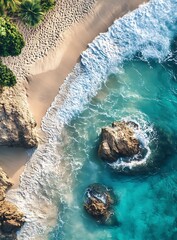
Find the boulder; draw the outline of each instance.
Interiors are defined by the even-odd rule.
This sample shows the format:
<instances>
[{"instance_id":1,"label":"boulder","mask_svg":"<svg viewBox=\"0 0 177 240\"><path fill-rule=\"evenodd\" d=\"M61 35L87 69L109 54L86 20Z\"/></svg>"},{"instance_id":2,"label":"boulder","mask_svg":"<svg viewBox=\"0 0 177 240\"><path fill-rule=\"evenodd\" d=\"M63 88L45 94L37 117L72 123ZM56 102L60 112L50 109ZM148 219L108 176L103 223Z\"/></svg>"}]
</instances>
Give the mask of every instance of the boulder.
<instances>
[{"instance_id":1,"label":"boulder","mask_svg":"<svg viewBox=\"0 0 177 240\"><path fill-rule=\"evenodd\" d=\"M109 162L113 162L117 160L118 158L123 157L130 157L136 154L140 151L140 144L138 140L135 136L134 129L139 127L136 123L132 122L113 122L112 127L108 127L102 128L101 137L101 141L98 152L100 158Z\"/></svg>"},{"instance_id":2,"label":"boulder","mask_svg":"<svg viewBox=\"0 0 177 240\"><path fill-rule=\"evenodd\" d=\"M10 202L6 201L1 201L0 204L0 216L1 228L2 232L7 233L11 233L15 232L20 229L20 228L24 223L24 216L22 212L20 212L16 206Z\"/></svg>"},{"instance_id":3,"label":"boulder","mask_svg":"<svg viewBox=\"0 0 177 240\"><path fill-rule=\"evenodd\" d=\"M117 225L118 222L115 216L114 217L114 213L112 210L112 206L115 202L115 198L114 196L108 188L103 185L97 184L91 184L86 190L85 194L84 207L87 213L88 213L97 220L103 223L107 223L110 225Z\"/></svg>"},{"instance_id":4,"label":"boulder","mask_svg":"<svg viewBox=\"0 0 177 240\"><path fill-rule=\"evenodd\" d=\"M5 194L8 188L12 186L12 184L5 172L0 167L0 239L3 240L15 240L16 238L16 231L20 229L20 228L24 223L25 222L23 213L19 211L17 207L12 203L5 200Z\"/></svg>"}]
</instances>

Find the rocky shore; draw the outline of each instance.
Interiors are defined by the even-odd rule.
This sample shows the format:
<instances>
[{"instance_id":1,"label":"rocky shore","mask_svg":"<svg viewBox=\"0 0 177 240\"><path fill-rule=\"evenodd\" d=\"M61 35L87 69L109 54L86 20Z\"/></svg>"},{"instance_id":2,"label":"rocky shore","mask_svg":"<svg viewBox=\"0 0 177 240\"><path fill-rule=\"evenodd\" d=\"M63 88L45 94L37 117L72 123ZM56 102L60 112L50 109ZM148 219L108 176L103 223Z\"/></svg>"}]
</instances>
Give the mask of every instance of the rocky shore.
<instances>
[{"instance_id":1,"label":"rocky shore","mask_svg":"<svg viewBox=\"0 0 177 240\"><path fill-rule=\"evenodd\" d=\"M12 183L9 179L4 171L0 167L0 240L15 240L16 238L16 233L24 223L25 222L23 213L19 211L17 207L13 204L10 202L5 200L6 192L12 185Z\"/></svg>"}]
</instances>

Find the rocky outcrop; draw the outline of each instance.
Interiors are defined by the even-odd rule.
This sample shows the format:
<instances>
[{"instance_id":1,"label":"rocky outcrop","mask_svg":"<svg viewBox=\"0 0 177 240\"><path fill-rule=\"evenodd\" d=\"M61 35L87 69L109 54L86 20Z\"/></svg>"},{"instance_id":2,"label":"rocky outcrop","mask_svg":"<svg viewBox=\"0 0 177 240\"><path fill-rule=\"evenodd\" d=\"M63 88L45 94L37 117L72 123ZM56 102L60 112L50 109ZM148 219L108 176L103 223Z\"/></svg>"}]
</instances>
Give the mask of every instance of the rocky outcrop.
<instances>
[{"instance_id":1,"label":"rocky outcrop","mask_svg":"<svg viewBox=\"0 0 177 240\"><path fill-rule=\"evenodd\" d=\"M12 240L16 239L16 231L19 230L24 223L24 217L23 213L19 211L15 205L5 200L5 193L8 188L12 186L12 184L11 182L4 171L0 167L0 240Z\"/></svg>"},{"instance_id":2,"label":"rocky outcrop","mask_svg":"<svg viewBox=\"0 0 177 240\"><path fill-rule=\"evenodd\" d=\"M15 205L10 202L6 201L1 201L0 204L0 213L1 231L4 233L11 233L15 232L20 229L20 228L24 223L24 217L23 213L19 211Z\"/></svg>"},{"instance_id":3,"label":"rocky outcrop","mask_svg":"<svg viewBox=\"0 0 177 240\"><path fill-rule=\"evenodd\" d=\"M37 141L37 136L35 128L36 124L28 110L28 105L24 102L26 102L26 94L23 98L22 94L23 96L24 87L18 84L13 88L4 88L3 92L1 93L0 100L0 145L10 146L14 146L33 147L37 146L38 140Z\"/></svg>"},{"instance_id":4,"label":"rocky outcrop","mask_svg":"<svg viewBox=\"0 0 177 240\"><path fill-rule=\"evenodd\" d=\"M0 168L0 201L3 201L5 198L5 193L8 188L12 186L12 183L11 182L4 171L3 172L2 168Z\"/></svg>"},{"instance_id":5,"label":"rocky outcrop","mask_svg":"<svg viewBox=\"0 0 177 240\"><path fill-rule=\"evenodd\" d=\"M108 127L102 128L101 137L101 143L99 147L99 151L98 151L100 158L109 162L113 162L117 160L120 157L129 157L134 155L138 153L140 149L140 144L138 140L136 138L133 129L134 128L138 127L135 123L131 122L113 122L112 127Z\"/></svg>"},{"instance_id":6,"label":"rocky outcrop","mask_svg":"<svg viewBox=\"0 0 177 240\"><path fill-rule=\"evenodd\" d=\"M111 207L115 202L115 200L113 196L111 196L111 194L110 190L103 185L97 184L92 184L86 189L85 196L84 207L87 212L88 213L97 220L103 223L114 225L118 223L118 222L115 216L114 217L114 212L113 212Z\"/></svg>"}]
</instances>

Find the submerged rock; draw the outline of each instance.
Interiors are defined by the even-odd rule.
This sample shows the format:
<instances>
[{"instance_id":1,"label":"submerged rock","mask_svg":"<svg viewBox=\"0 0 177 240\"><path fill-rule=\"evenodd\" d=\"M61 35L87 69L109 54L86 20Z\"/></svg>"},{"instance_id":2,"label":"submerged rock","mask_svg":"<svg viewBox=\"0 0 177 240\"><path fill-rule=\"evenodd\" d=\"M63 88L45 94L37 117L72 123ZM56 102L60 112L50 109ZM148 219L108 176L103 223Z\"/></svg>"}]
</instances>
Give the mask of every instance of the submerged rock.
<instances>
[{"instance_id":1,"label":"submerged rock","mask_svg":"<svg viewBox=\"0 0 177 240\"><path fill-rule=\"evenodd\" d=\"M23 213L19 211L17 207L12 203L5 200L5 192L6 192L8 188L12 186L12 182L9 179L5 172L0 167L0 239L12 240L16 239L16 231L20 229L20 228L24 223L24 217Z\"/></svg>"},{"instance_id":2,"label":"submerged rock","mask_svg":"<svg viewBox=\"0 0 177 240\"><path fill-rule=\"evenodd\" d=\"M86 189L85 196L84 207L87 212L88 213L98 221L99 221L102 223L110 225L118 225L118 222L116 217L115 216L113 211L112 210L112 206L115 202L115 198L113 194L108 188L103 185L97 184L92 184Z\"/></svg>"},{"instance_id":3,"label":"submerged rock","mask_svg":"<svg viewBox=\"0 0 177 240\"><path fill-rule=\"evenodd\" d=\"M101 143L99 147L98 153L101 159L105 160L109 162L113 162L117 160L118 158L123 157L128 157L132 156L136 154L140 151L140 144L138 140L136 139L135 134L133 130L133 128L138 127L137 123L131 122L113 122L112 127L108 127L102 128L101 137Z\"/></svg>"}]
</instances>

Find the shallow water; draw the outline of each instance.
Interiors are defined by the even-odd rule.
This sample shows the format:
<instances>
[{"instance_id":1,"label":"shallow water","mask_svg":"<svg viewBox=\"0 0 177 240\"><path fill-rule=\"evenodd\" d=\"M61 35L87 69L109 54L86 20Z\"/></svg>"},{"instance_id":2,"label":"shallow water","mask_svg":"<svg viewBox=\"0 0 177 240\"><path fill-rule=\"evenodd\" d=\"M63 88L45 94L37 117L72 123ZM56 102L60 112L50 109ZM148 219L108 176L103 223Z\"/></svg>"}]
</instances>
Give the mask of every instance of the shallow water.
<instances>
[{"instance_id":1,"label":"shallow water","mask_svg":"<svg viewBox=\"0 0 177 240\"><path fill-rule=\"evenodd\" d=\"M175 147L169 154L165 155L164 161L158 165L160 167L152 174L151 172L144 175L128 176L123 176L114 171L101 160L99 158L97 153L101 127L109 125L114 121L124 119L133 120L139 123L143 129L148 129L150 133L158 127L164 134L166 138L166 145L162 152L158 153L161 158L168 149L176 144L176 136L175 132L177 128L177 95L176 97L177 85L172 70L165 65L153 62L147 62L135 60L125 63L121 73L110 75L108 81L98 93L96 97L87 105L84 111L67 125L64 130L68 137L67 141L63 146L65 151L64 156L65 161L76 161L80 163L81 168L73 180L74 186L72 192L72 199L65 203L64 210L60 216L64 224L60 223L60 227L53 232L50 239L68 239L79 240L84 238L86 240L96 239L100 240L107 239L117 240L130 239L165 239L177 239L177 220L176 216L177 206L177 153ZM96 182L104 184L112 188L119 199L118 203L115 207L115 212L121 225L114 227L102 226L97 223L84 212L83 207L83 195L87 186ZM157 135L157 145L160 140ZM145 138L149 138L149 135L144 135Z\"/></svg>"}]
</instances>

